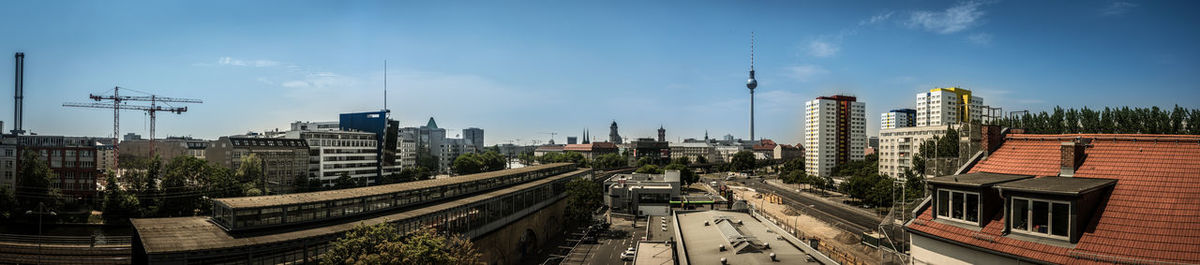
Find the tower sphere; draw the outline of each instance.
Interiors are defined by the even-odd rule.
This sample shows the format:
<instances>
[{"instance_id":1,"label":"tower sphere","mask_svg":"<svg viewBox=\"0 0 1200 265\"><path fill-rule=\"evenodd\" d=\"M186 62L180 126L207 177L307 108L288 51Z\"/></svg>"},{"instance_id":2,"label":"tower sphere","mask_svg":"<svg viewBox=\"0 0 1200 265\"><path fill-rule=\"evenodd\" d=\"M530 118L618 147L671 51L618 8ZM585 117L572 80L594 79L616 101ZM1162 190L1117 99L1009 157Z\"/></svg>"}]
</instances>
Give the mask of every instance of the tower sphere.
<instances>
[{"instance_id":1,"label":"tower sphere","mask_svg":"<svg viewBox=\"0 0 1200 265\"><path fill-rule=\"evenodd\" d=\"M749 78L746 84L747 88L752 90L756 88L757 86L757 81L753 78Z\"/></svg>"}]
</instances>

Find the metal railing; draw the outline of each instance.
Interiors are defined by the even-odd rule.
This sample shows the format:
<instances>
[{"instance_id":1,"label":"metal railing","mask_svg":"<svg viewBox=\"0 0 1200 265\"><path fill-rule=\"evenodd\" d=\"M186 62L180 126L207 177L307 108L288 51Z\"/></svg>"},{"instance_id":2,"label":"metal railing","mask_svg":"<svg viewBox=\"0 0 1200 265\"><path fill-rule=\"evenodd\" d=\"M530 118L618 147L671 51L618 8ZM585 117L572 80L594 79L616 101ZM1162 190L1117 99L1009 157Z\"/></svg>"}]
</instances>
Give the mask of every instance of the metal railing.
<instances>
[{"instance_id":1,"label":"metal railing","mask_svg":"<svg viewBox=\"0 0 1200 265\"><path fill-rule=\"evenodd\" d=\"M131 236L98 236L94 237L88 236L48 236L8 234L0 234L0 242L9 243L18 243L36 245L36 244L51 245L68 245L91 246L127 246L131 244Z\"/></svg>"}]
</instances>

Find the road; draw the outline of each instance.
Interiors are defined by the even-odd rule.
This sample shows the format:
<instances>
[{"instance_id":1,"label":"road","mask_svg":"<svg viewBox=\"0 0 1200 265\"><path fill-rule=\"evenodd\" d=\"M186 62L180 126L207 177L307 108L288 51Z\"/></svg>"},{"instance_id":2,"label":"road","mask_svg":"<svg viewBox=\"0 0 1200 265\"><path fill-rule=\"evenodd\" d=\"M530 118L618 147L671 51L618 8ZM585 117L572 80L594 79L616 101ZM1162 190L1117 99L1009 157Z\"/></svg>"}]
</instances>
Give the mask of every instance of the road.
<instances>
[{"instance_id":1,"label":"road","mask_svg":"<svg viewBox=\"0 0 1200 265\"><path fill-rule=\"evenodd\" d=\"M781 195L787 204L806 208L810 206L810 209L805 209L806 213L822 220L829 222L837 227L856 234L860 234L867 231L878 231L878 227L881 222L881 218L858 211L845 208L853 206L840 205L826 200L816 199L800 195L796 191L783 189L767 184L761 182L762 179L753 178L755 179L738 179L736 182L745 186L759 190L769 191L776 194ZM901 228L889 230L889 235L899 235Z\"/></svg>"}]
</instances>

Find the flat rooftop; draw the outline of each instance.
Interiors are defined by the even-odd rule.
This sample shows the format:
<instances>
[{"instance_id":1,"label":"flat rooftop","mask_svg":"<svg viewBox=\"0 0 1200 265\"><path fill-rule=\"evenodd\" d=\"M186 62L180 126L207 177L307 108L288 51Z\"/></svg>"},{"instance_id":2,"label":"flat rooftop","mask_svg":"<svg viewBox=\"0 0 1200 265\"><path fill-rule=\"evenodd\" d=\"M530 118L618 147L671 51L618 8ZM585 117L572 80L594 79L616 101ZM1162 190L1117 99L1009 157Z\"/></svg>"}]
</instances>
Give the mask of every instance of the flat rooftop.
<instances>
[{"instance_id":1,"label":"flat rooftop","mask_svg":"<svg viewBox=\"0 0 1200 265\"><path fill-rule=\"evenodd\" d=\"M927 180L928 183L935 184L972 187L986 187L1001 183L1032 178L1035 176L1025 175L1020 175L980 172L975 173L971 173L956 175L951 175L932 178Z\"/></svg>"},{"instance_id":2,"label":"flat rooftop","mask_svg":"<svg viewBox=\"0 0 1200 265\"><path fill-rule=\"evenodd\" d=\"M1035 193L1077 196L1084 193L1115 185L1117 180L1113 179L1093 178L1067 177L1038 177L1040 178L1027 179L999 184L996 186L1005 190L1020 191Z\"/></svg>"},{"instance_id":3,"label":"flat rooftop","mask_svg":"<svg viewBox=\"0 0 1200 265\"><path fill-rule=\"evenodd\" d=\"M574 171L525 183L494 191L418 208L412 208L385 215L362 219L352 218L333 222L329 225L271 234L234 237L210 221L207 216L163 218L144 218L130 219L146 252L150 254L226 249L234 249L256 245L285 242L305 238L326 236L351 230L359 224L370 225L411 218L485 200L581 173L590 169L580 169Z\"/></svg>"},{"instance_id":4,"label":"flat rooftop","mask_svg":"<svg viewBox=\"0 0 1200 265\"><path fill-rule=\"evenodd\" d=\"M662 242L656 242L642 241L637 244L637 246L634 264L663 265L670 265L674 264L672 247L669 245Z\"/></svg>"},{"instance_id":5,"label":"flat rooftop","mask_svg":"<svg viewBox=\"0 0 1200 265\"><path fill-rule=\"evenodd\" d=\"M571 163L554 163L542 165L473 174L449 178L435 179L375 186L325 191L277 195L213 199L213 201L232 208L250 208L297 204L355 198L384 194L408 190L413 190L473 181L501 176L524 173L560 166L568 165Z\"/></svg>"},{"instance_id":6,"label":"flat rooftop","mask_svg":"<svg viewBox=\"0 0 1200 265\"><path fill-rule=\"evenodd\" d=\"M700 212L687 212L677 214L682 240L681 246L686 249L686 259L689 264L709 265L721 265L721 258L726 258L729 264L822 264L815 261L809 261L809 255L783 238L768 226L760 222L747 213L731 211L704 211ZM778 261L774 261L770 258L769 253L774 253ZM718 246L726 246L724 251L719 250ZM728 220L717 223L718 218ZM731 242L731 237L734 241L747 240L744 242ZM769 244L769 248L762 247L763 244Z\"/></svg>"}]
</instances>

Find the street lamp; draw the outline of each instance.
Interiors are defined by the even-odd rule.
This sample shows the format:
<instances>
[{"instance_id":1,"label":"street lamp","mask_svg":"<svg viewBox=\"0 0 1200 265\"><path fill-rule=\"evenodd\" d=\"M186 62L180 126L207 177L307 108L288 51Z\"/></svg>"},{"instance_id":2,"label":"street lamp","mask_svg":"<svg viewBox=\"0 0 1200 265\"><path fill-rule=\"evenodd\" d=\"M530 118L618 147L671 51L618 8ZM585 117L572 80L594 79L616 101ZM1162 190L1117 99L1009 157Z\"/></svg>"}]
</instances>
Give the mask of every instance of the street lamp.
<instances>
[{"instance_id":1,"label":"street lamp","mask_svg":"<svg viewBox=\"0 0 1200 265\"><path fill-rule=\"evenodd\" d=\"M27 210L25 213L27 215L38 214L38 236L41 237L42 235L42 215L49 214L55 216L58 214L53 211L48 211L50 212L45 211L44 203L39 202L39 212L35 212L31 210ZM42 241L39 237L38 244L38 264L41 264L42 248Z\"/></svg>"}]
</instances>

